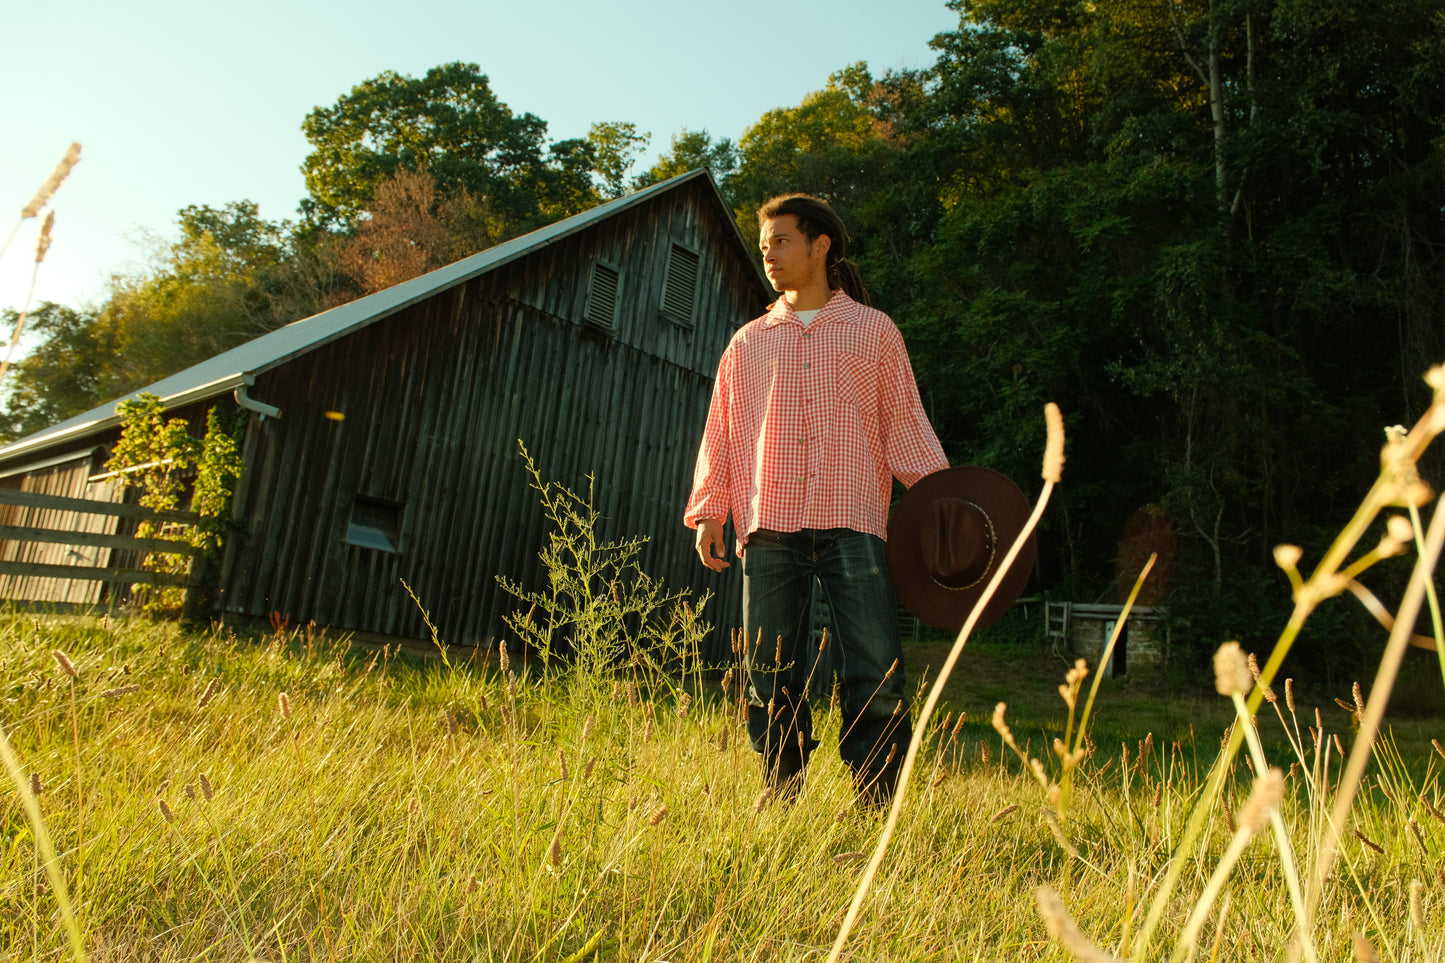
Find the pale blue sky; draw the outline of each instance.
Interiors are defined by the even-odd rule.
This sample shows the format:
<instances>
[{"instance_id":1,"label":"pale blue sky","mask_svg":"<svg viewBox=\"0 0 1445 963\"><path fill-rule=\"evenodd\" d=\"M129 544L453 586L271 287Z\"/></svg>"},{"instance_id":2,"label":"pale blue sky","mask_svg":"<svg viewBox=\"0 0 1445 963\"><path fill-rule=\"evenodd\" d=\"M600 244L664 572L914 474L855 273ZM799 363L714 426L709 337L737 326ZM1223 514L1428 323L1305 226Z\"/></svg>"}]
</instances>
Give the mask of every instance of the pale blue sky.
<instances>
[{"instance_id":1,"label":"pale blue sky","mask_svg":"<svg viewBox=\"0 0 1445 963\"><path fill-rule=\"evenodd\" d=\"M652 134L649 159L668 148L670 137L686 127L736 139L766 110L795 105L841 67L865 59L875 74L932 64L928 40L959 22L941 0L807 0L749 5L651 0L614 5L576 0L353 2L251 0L234 6L164 0L61 0L49 3L6 3L0 17L6 52L0 58L0 99L5 145L0 152L0 239L72 140L83 143L83 159L56 198L55 240L39 275L36 298L75 304L102 299L108 274L139 262L145 232L173 236L175 211L188 204L214 205L249 197L267 219L292 218L305 189L299 167L309 149L299 127L306 113L387 69L417 76L441 62L474 61L489 75L493 92L516 113L531 112L548 121L550 140L584 136L593 121L631 121ZM20 307L29 279L38 220L27 223L0 264L0 306Z\"/></svg>"}]
</instances>

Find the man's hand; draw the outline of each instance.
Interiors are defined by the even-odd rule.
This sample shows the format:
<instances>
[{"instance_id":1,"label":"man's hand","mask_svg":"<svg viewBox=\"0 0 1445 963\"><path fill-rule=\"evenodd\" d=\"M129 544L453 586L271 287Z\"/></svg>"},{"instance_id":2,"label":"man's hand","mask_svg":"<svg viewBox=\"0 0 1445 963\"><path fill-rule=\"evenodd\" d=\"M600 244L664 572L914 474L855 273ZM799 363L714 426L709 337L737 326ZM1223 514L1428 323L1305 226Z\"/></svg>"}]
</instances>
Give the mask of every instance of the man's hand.
<instances>
[{"instance_id":1,"label":"man's hand","mask_svg":"<svg viewBox=\"0 0 1445 963\"><path fill-rule=\"evenodd\" d=\"M720 571L731 565L726 559L727 552L724 536L724 527L721 521L714 519L700 519L697 525L696 548L703 565L713 571Z\"/></svg>"}]
</instances>

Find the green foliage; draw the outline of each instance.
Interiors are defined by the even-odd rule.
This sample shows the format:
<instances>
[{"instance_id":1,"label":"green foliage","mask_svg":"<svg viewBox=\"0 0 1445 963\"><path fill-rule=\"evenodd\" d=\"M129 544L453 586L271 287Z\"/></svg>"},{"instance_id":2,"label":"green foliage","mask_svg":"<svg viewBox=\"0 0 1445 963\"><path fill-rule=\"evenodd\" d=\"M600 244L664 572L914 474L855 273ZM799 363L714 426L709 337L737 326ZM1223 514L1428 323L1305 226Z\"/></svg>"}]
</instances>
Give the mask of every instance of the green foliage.
<instances>
[{"instance_id":1,"label":"green foliage","mask_svg":"<svg viewBox=\"0 0 1445 963\"><path fill-rule=\"evenodd\" d=\"M244 413L237 409L233 427L226 426L216 405L207 412L207 426L196 465L196 477L192 492L191 509L200 516L200 522L192 539L194 544L214 556L237 526L232 511L235 486L243 468L239 445Z\"/></svg>"},{"instance_id":2,"label":"green foliage","mask_svg":"<svg viewBox=\"0 0 1445 963\"><path fill-rule=\"evenodd\" d=\"M445 196L464 190L485 202L504 224L507 237L594 206L599 199L591 178L601 149L606 183L618 182L638 139L630 124L602 124L594 128L597 144L575 139L546 144L547 123L532 113L516 115L492 93L488 79L476 64L456 62L433 67L421 79L388 71L359 84L330 107L317 107L307 115L302 128L313 149L303 164L309 196L302 204L307 218L316 225L351 227L360 222L379 186L400 170L429 170Z\"/></svg>"},{"instance_id":3,"label":"green foliage","mask_svg":"<svg viewBox=\"0 0 1445 963\"><path fill-rule=\"evenodd\" d=\"M547 588L535 591L499 574L498 584L530 608L505 616L520 642L540 659L544 674L565 672L573 687L600 699L611 692L619 675L653 686L671 687L669 669L698 670L698 646L711 627L700 619L710 595L693 602L689 590L669 592L662 581L652 579L640 568L638 558L647 537L604 540L598 530L602 518L589 498L580 497L558 482L544 481L530 453L519 440L519 447L546 517L554 527L539 555L547 576Z\"/></svg>"},{"instance_id":4,"label":"green foliage","mask_svg":"<svg viewBox=\"0 0 1445 963\"><path fill-rule=\"evenodd\" d=\"M94 312L77 310L47 301L30 311L27 317L27 327L31 335L42 339L35 349L12 366L7 384L3 420L0 424L0 442L18 439L84 412L99 403L106 372L106 358L115 349L105 343ZM19 312L7 309L0 313L0 326L14 327Z\"/></svg>"},{"instance_id":5,"label":"green foliage","mask_svg":"<svg viewBox=\"0 0 1445 963\"><path fill-rule=\"evenodd\" d=\"M706 130L685 130L672 136L669 150L660 157L653 167L635 177L632 185L634 189L641 189L695 169L707 169L720 184L725 184L738 163L737 150L731 139L723 138L714 141Z\"/></svg>"},{"instance_id":6,"label":"green foliage","mask_svg":"<svg viewBox=\"0 0 1445 963\"><path fill-rule=\"evenodd\" d=\"M242 470L236 429L229 428L214 405L208 412L205 439L195 439L185 418L165 419L165 406L155 394L143 393L116 405L122 422L121 433L104 468L117 473L122 485L142 488L138 503L154 510L178 510L189 489L191 510L200 516L199 524L191 526L143 521L137 527L137 537L180 537L202 550L203 567L212 569L224 541L236 529L231 509L235 485ZM148 613L159 614L178 610L185 599L184 588L136 586L132 587ZM142 563L147 570L170 574L183 574L191 563L185 555L155 552L146 554Z\"/></svg>"},{"instance_id":7,"label":"green foliage","mask_svg":"<svg viewBox=\"0 0 1445 963\"><path fill-rule=\"evenodd\" d=\"M604 196L609 199L621 197L626 191L626 174L650 141L650 133L638 132L635 124L628 122L605 122L592 124L587 140L594 159L594 167L602 182Z\"/></svg>"}]
</instances>

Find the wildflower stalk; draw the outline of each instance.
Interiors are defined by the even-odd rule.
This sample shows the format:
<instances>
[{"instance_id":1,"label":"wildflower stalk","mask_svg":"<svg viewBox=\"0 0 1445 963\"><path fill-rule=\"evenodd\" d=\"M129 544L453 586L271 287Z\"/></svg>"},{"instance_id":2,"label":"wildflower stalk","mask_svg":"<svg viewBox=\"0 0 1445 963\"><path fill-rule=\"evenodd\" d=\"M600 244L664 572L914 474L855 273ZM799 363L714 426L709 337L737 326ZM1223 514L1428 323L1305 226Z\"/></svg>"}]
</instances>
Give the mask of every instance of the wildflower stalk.
<instances>
[{"instance_id":1,"label":"wildflower stalk","mask_svg":"<svg viewBox=\"0 0 1445 963\"><path fill-rule=\"evenodd\" d=\"M1420 503L1423 485L1413 467L1435 436L1445 429L1445 365L1433 367L1425 378L1435 390L1434 403L1407 434L1392 438L1381 454L1382 470L1350 520L1332 543L1308 580L1301 579L1292 562L1284 567L1293 587L1295 605L1246 704L1251 716L1255 713L1312 611L1322 602L1344 591L1349 581L1341 575L1349 556L1382 510L1392 505ZM1193 850L1202 837L1210 806L1202 804L1195 806L1136 939L1132 960L1146 960L1150 943ZM1413 576L1379 671L1392 681L1424 593L1419 578ZM1235 726L1209 773L1200 800L1217 799L1245 737L1241 726ZM1325 855L1332 864L1340 824L1338 819L1328 830L1327 843L1311 882L1307 904L1312 913L1318 905ZM1368 749L1384 707L1382 702L1368 731L1363 724L1357 746ZM1432 571L1434 558L1427 563L1422 551L1415 573ZM1291 947L1290 962L1298 961L1301 943ZM1340 796L1346 814L1355 792L1352 787L1348 800ZM1438 509L1432 524L1432 533L1441 519ZM1364 758L1357 765L1362 775ZM1386 684L1383 694L1387 697L1390 686Z\"/></svg>"},{"instance_id":2,"label":"wildflower stalk","mask_svg":"<svg viewBox=\"0 0 1445 963\"><path fill-rule=\"evenodd\" d=\"M1401 603L1361 719L1355 743L1349 755L1330 817L1324 827L1324 834L1311 878L1306 901L1307 910L1312 915L1322 898L1324 882L1328 877L1338 853L1339 841L1367 766L1389 697L1425 595L1425 587L1430 581L1445 542L1445 514L1437 504L1429 529ZM1289 960L1298 960L1297 952L1292 948Z\"/></svg>"},{"instance_id":3,"label":"wildflower stalk","mask_svg":"<svg viewBox=\"0 0 1445 963\"><path fill-rule=\"evenodd\" d=\"M1064 456L1064 426L1059 408L1052 401L1044 408L1048 434L1042 474L1045 483L1033 511L999 565L993 577L968 616L939 672L917 721L899 773L890 812L828 957L826 963L838 963L849 935L861 911L863 902L880 865L900 816L907 786L929 721L941 696L945 684L979 618L1036 526L1048 502L1054 486L1060 479Z\"/></svg>"},{"instance_id":4,"label":"wildflower stalk","mask_svg":"<svg viewBox=\"0 0 1445 963\"><path fill-rule=\"evenodd\" d=\"M1271 826L1279 850L1282 869L1295 915L1299 944L1308 963L1318 963L1318 954L1312 938L1311 915L1304 898L1297 859L1283 818L1276 807L1269 814ZM1231 696L1238 722L1237 729L1243 729L1257 772L1269 771L1262 743L1241 693L1235 691Z\"/></svg>"},{"instance_id":5,"label":"wildflower stalk","mask_svg":"<svg viewBox=\"0 0 1445 963\"><path fill-rule=\"evenodd\" d=\"M1442 675L1442 682L1445 682L1445 620L1442 620L1442 613L1437 592L1432 580L1427 580L1425 589L1430 611L1436 652ZM1409 510L1413 533L1416 543L1417 555L1423 555L1425 550L1423 534L1424 529L1417 506L1411 505Z\"/></svg>"}]
</instances>

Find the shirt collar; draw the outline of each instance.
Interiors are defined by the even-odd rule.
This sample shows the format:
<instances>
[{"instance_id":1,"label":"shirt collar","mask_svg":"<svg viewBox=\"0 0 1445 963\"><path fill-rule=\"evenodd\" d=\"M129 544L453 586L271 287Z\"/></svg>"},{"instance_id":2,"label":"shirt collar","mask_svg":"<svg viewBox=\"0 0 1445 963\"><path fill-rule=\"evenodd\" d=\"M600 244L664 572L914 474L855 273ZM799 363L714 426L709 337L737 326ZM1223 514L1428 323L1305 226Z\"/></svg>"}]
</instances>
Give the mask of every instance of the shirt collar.
<instances>
[{"instance_id":1,"label":"shirt collar","mask_svg":"<svg viewBox=\"0 0 1445 963\"><path fill-rule=\"evenodd\" d=\"M833 291L829 299L814 318L812 325L815 325L825 317L833 321L848 321L855 320L855 313L846 309L855 302L840 288ZM765 318L765 325L772 326L787 322L802 324L786 297L780 296L773 304Z\"/></svg>"}]
</instances>

